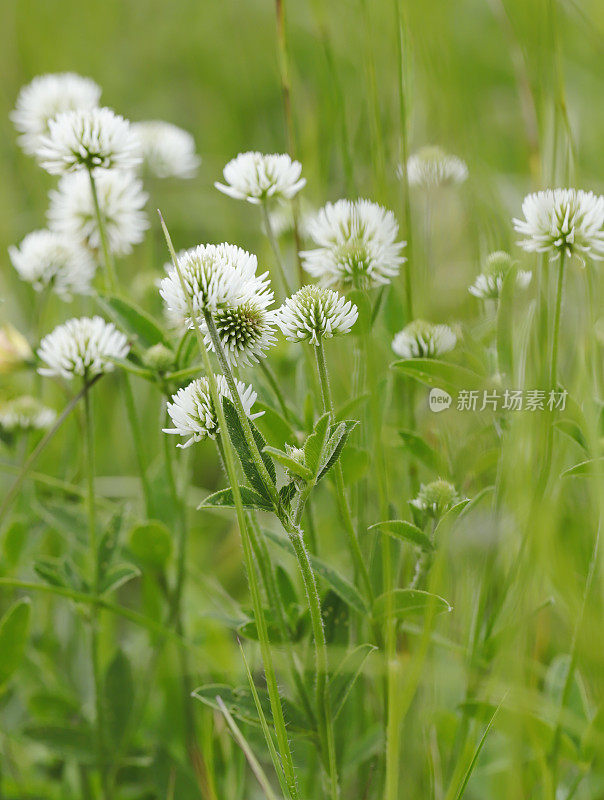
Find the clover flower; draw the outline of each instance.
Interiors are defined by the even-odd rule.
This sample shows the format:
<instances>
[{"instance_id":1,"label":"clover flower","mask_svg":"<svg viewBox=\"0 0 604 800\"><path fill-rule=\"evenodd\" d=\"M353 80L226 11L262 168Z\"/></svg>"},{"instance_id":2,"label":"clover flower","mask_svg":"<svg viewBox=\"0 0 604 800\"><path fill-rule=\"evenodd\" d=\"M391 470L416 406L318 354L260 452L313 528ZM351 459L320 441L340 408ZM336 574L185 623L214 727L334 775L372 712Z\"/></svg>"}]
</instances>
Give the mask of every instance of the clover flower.
<instances>
[{"instance_id":1,"label":"clover flower","mask_svg":"<svg viewBox=\"0 0 604 800\"><path fill-rule=\"evenodd\" d=\"M56 418L56 411L44 405L31 396L23 396L8 401L0 405L0 428L7 433L11 434L24 433L35 430L46 430L52 426Z\"/></svg>"},{"instance_id":2,"label":"clover flower","mask_svg":"<svg viewBox=\"0 0 604 800\"><path fill-rule=\"evenodd\" d=\"M172 402L167 403L167 410L174 427L162 429L164 433L188 437L187 441L176 446L185 449L207 437L214 439L220 433L217 416L212 402L209 383L206 377L196 379L172 396ZM236 386L246 414L251 420L259 416L264 412L252 413L252 408L256 400L257 395L250 385L246 386L243 382L237 381ZM219 397L233 399L224 375L215 375Z\"/></svg>"},{"instance_id":3,"label":"clover flower","mask_svg":"<svg viewBox=\"0 0 604 800\"><path fill-rule=\"evenodd\" d=\"M401 331L396 334L392 342L392 348L396 354L405 359L414 358L434 358L450 351L455 347L458 338L449 326L441 324L437 325L418 319L410 323Z\"/></svg>"},{"instance_id":4,"label":"clover flower","mask_svg":"<svg viewBox=\"0 0 604 800\"><path fill-rule=\"evenodd\" d=\"M327 203L308 224L309 235L319 247L301 252L304 269L312 276L320 279L321 285L330 288L339 288L344 291L354 288L366 289L387 284L399 272L400 266L405 260L400 253L406 242L396 241L398 226L393 213L370 201L361 199L354 201L340 200L335 203Z\"/></svg>"},{"instance_id":5,"label":"clover flower","mask_svg":"<svg viewBox=\"0 0 604 800\"><path fill-rule=\"evenodd\" d=\"M307 180L300 177L302 167L298 161L293 161L288 154L264 154L257 152L246 152L239 155L227 163L223 171L226 184L215 182L215 187L220 191L236 199L242 199L254 204L258 204L270 198L291 199L305 186Z\"/></svg>"},{"instance_id":6,"label":"clover flower","mask_svg":"<svg viewBox=\"0 0 604 800\"><path fill-rule=\"evenodd\" d=\"M24 151L31 156L35 153L42 137L48 134L50 120L60 113L72 110L88 110L97 107L102 89L92 80L73 73L58 73L38 76L21 89L16 102L15 109L11 112L10 117L16 129L21 135L18 141Z\"/></svg>"},{"instance_id":7,"label":"clover flower","mask_svg":"<svg viewBox=\"0 0 604 800\"><path fill-rule=\"evenodd\" d=\"M59 376L71 380L76 374L88 380L96 375L114 370L114 365L111 359L120 359L125 357L130 349L126 336L110 323L98 316L91 318L73 318L58 326L49 334L42 339L37 355L47 365L38 369L39 374L47 376Z\"/></svg>"},{"instance_id":8,"label":"clover flower","mask_svg":"<svg viewBox=\"0 0 604 800\"><path fill-rule=\"evenodd\" d=\"M62 235L49 230L39 230L28 234L18 247L10 247L8 252L11 260L21 279L31 283L37 292L50 286L62 299L70 300L72 294L89 294L95 271L95 264L89 252L77 243Z\"/></svg>"},{"instance_id":9,"label":"clover flower","mask_svg":"<svg viewBox=\"0 0 604 800\"><path fill-rule=\"evenodd\" d=\"M137 167L142 161L139 139L132 130L129 122L107 107L63 112L48 122L48 134L42 137L36 151L36 156L41 166L52 174L61 174L77 170L98 168L128 170Z\"/></svg>"},{"instance_id":10,"label":"clover flower","mask_svg":"<svg viewBox=\"0 0 604 800\"><path fill-rule=\"evenodd\" d=\"M495 251L488 256L482 273L478 275L474 282L468 290L471 294L480 299L490 299L497 300L500 295L505 277L514 264L512 257L505 251ZM532 279L532 273L528 271L518 271L516 275L516 285L522 289L527 288Z\"/></svg>"},{"instance_id":11,"label":"clover flower","mask_svg":"<svg viewBox=\"0 0 604 800\"><path fill-rule=\"evenodd\" d=\"M308 341L317 346L321 339L349 333L358 316L358 310L356 306L333 290L314 285L306 285L286 300L277 313L276 322L287 339L291 341Z\"/></svg>"},{"instance_id":12,"label":"clover flower","mask_svg":"<svg viewBox=\"0 0 604 800\"><path fill-rule=\"evenodd\" d=\"M464 183L468 176L467 164L461 159L455 156L447 154L442 148L435 146L426 146L408 158L406 168L409 185L429 190L442 186ZM403 168L399 165L398 172L399 177L403 177Z\"/></svg>"},{"instance_id":13,"label":"clover flower","mask_svg":"<svg viewBox=\"0 0 604 800\"><path fill-rule=\"evenodd\" d=\"M100 208L104 222L110 252L119 256L130 253L134 244L140 243L149 224L143 209L147 200L141 181L130 172L117 170L94 170L93 174ZM80 243L97 255L101 247L101 240L89 177L86 173L81 171L63 176L59 182L58 188L50 192L50 207L48 212L49 226L52 230Z\"/></svg>"},{"instance_id":14,"label":"clover flower","mask_svg":"<svg viewBox=\"0 0 604 800\"><path fill-rule=\"evenodd\" d=\"M23 367L33 359L33 353L27 340L11 323L5 323L0 328L0 374L7 374L15 371Z\"/></svg>"},{"instance_id":15,"label":"clover flower","mask_svg":"<svg viewBox=\"0 0 604 800\"><path fill-rule=\"evenodd\" d=\"M178 255L179 268L187 291L183 291L180 277L174 267L169 268L168 276L160 282L160 293L166 304L170 318L175 322L180 319L190 328L199 325L207 347L214 351L214 345L204 317L205 312L212 314L226 356L230 363L247 364L264 356L264 351L275 343L275 313L268 309L274 298L266 273L256 276L257 260L255 256L233 245L223 244L219 245L201 245ZM194 312L194 321L189 315L189 300Z\"/></svg>"},{"instance_id":16,"label":"clover flower","mask_svg":"<svg viewBox=\"0 0 604 800\"><path fill-rule=\"evenodd\" d=\"M559 188L554 190L550 189L527 195L523 202L522 209L525 219L513 219L514 229L525 236L519 243L526 251L549 253L551 261L556 259L563 253L569 257L575 255L582 260L587 256L600 260L604 257L604 197L580 190Z\"/></svg>"},{"instance_id":17,"label":"clover flower","mask_svg":"<svg viewBox=\"0 0 604 800\"><path fill-rule=\"evenodd\" d=\"M177 177L185 179L194 177L201 160L195 152L195 142L190 133L170 123L156 120L133 123L130 127L139 140L144 164L151 174L159 178Z\"/></svg>"},{"instance_id":18,"label":"clover flower","mask_svg":"<svg viewBox=\"0 0 604 800\"><path fill-rule=\"evenodd\" d=\"M424 518L440 519L446 512L462 499L452 483L439 479L426 485L422 484L417 497L409 502L410 506L418 512Z\"/></svg>"}]
</instances>

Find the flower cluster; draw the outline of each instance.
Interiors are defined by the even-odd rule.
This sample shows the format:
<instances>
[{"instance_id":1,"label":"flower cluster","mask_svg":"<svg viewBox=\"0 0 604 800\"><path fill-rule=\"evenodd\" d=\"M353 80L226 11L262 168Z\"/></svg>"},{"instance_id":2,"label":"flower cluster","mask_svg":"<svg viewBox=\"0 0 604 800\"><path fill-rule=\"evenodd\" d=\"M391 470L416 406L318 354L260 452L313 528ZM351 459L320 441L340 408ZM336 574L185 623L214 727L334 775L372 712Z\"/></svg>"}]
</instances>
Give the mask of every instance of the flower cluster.
<instances>
[{"instance_id":1,"label":"flower cluster","mask_svg":"<svg viewBox=\"0 0 604 800\"><path fill-rule=\"evenodd\" d=\"M418 517L424 521L426 518L438 520L441 517L452 507L461 500L454 485L447 481L439 479L426 485L422 484L418 495L412 500L409 503L414 513L419 512Z\"/></svg>"},{"instance_id":2,"label":"flower cluster","mask_svg":"<svg viewBox=\"0 0 604 800\"><path fill-rule=\"evenodd\" d=\"M163 429L165 433L188 437L187 441L176 446L185 448L208 437L214 439L220 432L217 415L212 402L209 383L206 377L200 377L192 382L172 396L172 402L167 403L167 410L174 427ZM252 387L237 380L236 385L245 413L250 419L254 419L263 412L252 413L252 408L258 396ZM231 400L233 399L224 375L215 375L219 398L226 397Z\"/></svg>"},{"instance_id":3,"label":"flower cluster","mask_svg":"<svg viewBox=\"0 0 604 800\"><path fill-rule=\"evenodd\" d=\"M368 200L360 199L356 201L341 200L326 204L308 224L308 231L318 248L301 252L304 269L312 276L320 280L321 285L332 288L339 288L344 291L355 288L366 289L387 284L398 274L401 265L405 260L400 253L406 242L397 241L398 226L393 213Z\"/></svg>"},{"instance_id":4,"label":"flower cluster","mask_svg":"<svg viewBox=\"0 0 604 800\"><path fill-rule=\"evenodd\" d=\"M418 319L410 323L401 331L396 334L392 342L392 350L403 359L418 358L435 358L450 351L456 346L457 336L449 326L441 324L437 325Z\"/></svg>"},{"instance_id":5,"label":"flower cluster","mask_svg":"<svg viewBox=\"0 0 604 800\"><path fill-rule=\"evenodd\" d=\"M468 176L468 169L466 163L461 159L455 156L447 154L442 148L434 146L427 146L410 156L406 165L407 177L409 185L428 190L447 185L464 183ZM403 169L399 166L399 177L403 176Z\"/></svg>"},{"instance_id":6,"label":"flower cluster","mask_svg":"<svg viewBox=\"0 0 604 800\"><path fill-rule=\"evenodd\" d=\"M8 401L0 405L0 428L5 432L10 434L25 433L36 430L46 430L52 426L56 418L56 411L44 405L31 396L25 395Z\"/></svg>"},{"instance_id":7,"label":"flower cluster","mask_svg":"<svg viewBox=\"0 0 604 800\"><path fill-rule=\"evenodd\" d=\"M318 345L321 339L349 333L358 316L358 309L351 301L347 301L333 290L313 285L306 285L285 301L277 313L276 321L286 338L292 341L308 341L314 345Z\"/></svg>"},{"instance_id":8,"label":"flower cluster","mask_svg":"<svg viewBox=\"0 0 604 800\"><path fill-rule=\"evenodd\" d=\"M588 256L598 260L604 258L604 197L580 190L559 188L530 194L524 200L522 208L525 220L513 219L514 229L525 237L519 243L526 251L548 253L551 259L555 259L564 254L569 257L575 255L582 260Z\"/></svg>"},{"instance_id":9,"label":"flower cluster","mask_svg":"<svg viewBox=\"0 0 604 800\"><path fill-rule=\"evenodd\" d=\"M300 177L302 167L298 161L293 161L288 154L264 154L257 152L245 152L240 154L225 165L223 173L226 184L216 182L215 187L222 192L236 199L242 199L254 204L258 204L269 199L291 199L304 187L306 180Z\"/></svg>"},{"instance_id":10,"label":"flower cluster","mask_svg":"<svg viewBox=\"0 0 604 800\"><path fill-rule=\"evenodd\" d=\"M139 142L144 165L149 172L156 177L161 178L173 177L187 179L194 178L201 160L196 153L194 139L190 133L170 123L156 120L133 123L131 127Z\"/></svg>"},{"instance_id":11,"label":"flower cluster","mask_svg":"<svg viewBox=\"0 0 604 800\"><path fill-rule=\"evenodd\" d=\"M95 264L90 253L73 238L48 230L40 230L28 234L18 247L9 247L9 254L13 265L22 279L32 284L37 292L52 287L58 295L69 300L72 294L89 294L95 271Z\"/></svg>"},{"instance_id":12,"label":"flower cluster","mask_svg":"<svg viewBox=\"0 0 604 800\"><path fill-rule=\"evenodd\" d=\"M499 298L503 285L504 279L514 264L512 257L506 251L495 251L488 256L482 273L478 275L468 291L477 298L495 300ZM527 288L533 278L530 271L519 270L516 275L516 285L521 289Z\"/></svg>"},{"instance_id":13,"label":"flower cluster","mask_svg":"<svg viewBox=\"0 0 604 800\"><path fill-rule=\"evenodd\" d=\"M38 370L41 375L62 377L69 380L78 375L88 380L97 375L113 370L114 366L112 359L122 359L129 353L129 346L126 336L101 317L96 316L92 318L74 318L58 326L49 334L42 339L38 352L39 359L46 365Z\"/></svg>"}]
</instances>

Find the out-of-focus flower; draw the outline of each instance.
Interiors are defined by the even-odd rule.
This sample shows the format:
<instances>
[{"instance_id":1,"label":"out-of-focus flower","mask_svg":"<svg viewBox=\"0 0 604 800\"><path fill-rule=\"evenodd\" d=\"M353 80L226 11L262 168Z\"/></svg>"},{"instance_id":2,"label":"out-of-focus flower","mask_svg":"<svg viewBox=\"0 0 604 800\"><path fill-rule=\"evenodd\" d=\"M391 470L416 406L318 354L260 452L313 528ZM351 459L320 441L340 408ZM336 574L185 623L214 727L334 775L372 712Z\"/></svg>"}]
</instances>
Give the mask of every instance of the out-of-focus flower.
<instances>
[{"instance_id":1,"label":"out-of-focus flower","mask_svg":"<svg viewBox=\"0 0 604 800\"><path fill-rule=\"evenodd\" d=\"M412 508L429 518L438 519L457 503L462 499L458 494L453 484L441 479L426 485L422 484L419 492L416 498L409 501Z\"/></svg>"},{"instance_id":2,"label":"out-of-focus flower","mask_svg":"<svg viewBox=\"0 0 604 800\"><path fill-rule=\"evenodd\" d=\"M264 355L264 351L275 342L275 326L274 313L268 309L274 296L266 273L256 276L257 260L255 256L233 245L224 244L220 245L201 245L178 255L179 267L185 286L184 292L180 277L174 267L169 268L168 276L160 282L160 293L166 304L170 317L175 321L181 318L187 326L192 328L196 322L203 332L206 345L213 351L214 345L204 317L204 312L211 312L227 359L232 363L246 364ZM193 308L195 320L190 319L189 300Z\"/></svg>"},{"instance_id":3,"label":"out-of-focus flower","mask_svg":"<svg viewBox=\"0 0 604 800\"><path fill-rule=\"evenodd\" d=\"M142 183L131 172L115 170L94 170L94 177L101 213L104 220L109 249L115 255L125 255L131 252L133 245L141 242L149 223L143 210L148 196L143 190ZM56 190L51 191L48 216L50 229L79 243L98 254L101 247L101 240L88 173L80 171L62 177Z\"/></svg>"},{"instance_id":4,"label":"out-of-focus flower","mask_svg":"<svg viewBox=\"0 0 604 800\"><path fill-rule=\"evenodd\" d=\"M172 402L167 403L167 410L174 427L164 429L165 433L188 437L187 441L176 446L186 448L206 437L214 438L220 433L217 415L213 405L208 381L206 377L202 377L195 380L172 396ZM236 386L246 414L251 420L259 416L264 412L252 413L252 408L256 400L257 395L250 385L246 386L243 382L237 381ZM224 376L215 374L219 397L233 399Z\"/></svg>"},{"instance_id":5,"label":"out-of-focus flower","mask_svg":"<svg viewBox=\"0 0 604 800\"><path fill-rule=\"evenodd\" d=\"M21 133L19 140L20 145L27 154L32 155L36 152L42 137L49 133L48 122L58 114L72 110L89 110L97 106L101 95L101 88L91 79L72 73L59 73L38 76L20 90L15 107L10 116L17 131Z\"/></svg>"},{"instance_id":6,"label":"out-of-focus flower","mask_svg":"<svg viewBox=\"0 0 604 800\"><path fill-rule=\"evenodd\" d=\"M406 168L409 185L429 190L441 186L464 183L468 176L468 169L466 163L461 159L455 156L447 154L442 148L435 146L426 146L408 158ZM403 174L403 168L399 165L398 172L400 178Z\"/></svg>"},{"instance_id":7,"label":"out-of-focus flower","mask_svg":"<svg viewBox=\"0 0 604 800\"><path fill-rule=\"evenodd\" d=\"M405 260L400 253L406 242L397 241L398 227L393 213L370 201L361 199L355 201L342 200L326 204L308 224L309 234L319 247L301 252L304 269L312 276L320 279L321 285L331 288L339 288L345 291L352 288L366 289L386 284L399 272L400 266Z\"/></svg>"},{"instance_id":8,"label":"out-of-focus flower","mask_svg":"<svg viewBox=\"0 0 604 800\"><path fill-rule=\"evenodd\" d=\"M7 433L14 435L20 433L24 433L34 430L46 430L52 426L56 418L56 411L44 405L31 396L22 396L0 404L0 428Z\"/></svg>"},{"instance_id":9,"label":"out-of-focus flower","mask_svg":"<svg viewBox=\"0 0 604 800\"><path fill-rule=\"evenodd\" d=\"M290 232L294 230L294 220L293 211L291 203L280 203L269 211L269 219L272 231L278 237ZM310 235L308 226L318 211L302 200L300 203L300 212L298 218L298 232L302 238L308 238Z\"/></svg>"},{"instance_id":10,"label":"out-of-focus flower","mask_svg":"<svg viewBox=\"0 0 604 800\"><path fill-rule=\"evenodd\" d=\"M244 199L251 203L258 204L270 198L292 199L305 185L306 180L300 177L302 167L298 161L293 161L288 154L264 154L257 152L245 152L228 162L223 171L226 184L215 182L215 187L224 193L236 199Z\"/></svg>"},{"instance_id":11,"label":"out-of-focus flower","mask_svg":"<svg viewBox=\"0 0 604 800\"><path fill-rule=\"evenodd\" d=\"M114 365L111 359L122 359L128 354L129 346L126 336L101 317L96 316L92 318L73 318L58 326L49 334L42 339L37 355L45 365L38 370L41 375L62 377L70 380L77 375L89 380L96 375L114 370Z\"/></svg>"},{"instance_id":12,"label":"out-of-focus flower","mask_svg":"<svg viewBox=\"0 0 604 800\"><path fill-rule=\"evenodd\" d=\"M18 247L9 247L9 254L13 265L22 279L32 284L36 292L51 287L58 295L67 300L71 299L72 294L89 294L95 271L95 264L89 251L65 236L49 230L39 230L28 234Z\"/></svg>"},{"instance_id":13,"label":"out-of-focus flower","mask_svg":"<svg viewBox=\"0 0 604 800\"><path fill-rule=\"evenodd\" d=\"M28 342L22 334L9 323L5 323L0 328L0 374L6 374L18 370L33 360L33 352Z\"/></svg>"},{"instance_id":14,"label":"out-of-focus flower","mask_svg":"<svg viewBox=\"0 0 604 800\"><path fill-rule=\"evenodd\" d=\"M36 156L41 166L52 174L62 174L76 170L97 168L129 170L137 167L142 161L141 149L139 139L132 130L129 122L106 107L69 111L59 114L48 122L48 134L42 137L36 151Z\"/></svg>"},{"instance_id":15,"label":"out-of-focus flower","mask_svg":"<svg viewBox=\"0 0 604 800\"><path fill-rule=\"evenodd\" d=\"M525 236L519 243L526 251L550 253L550 259L556 259L563 253L568 256L576 255L582 260L587 256L600 260L604 257L604 197L580 190L557 188L533 193L525 197L522 207L525 220L513 219L515 230Z\"/></svg>"},{"instance_id":16,"label":"out-of-focus flower","mask_svg":"<svg viewBox=\"0 0 604 800\"><path fill-rule=\"evenodd\" d=\"M423 320L417 319L407 325L403 330L396 334L392 342L392 350L403 359L416 358L434 358L450 351L455 347L457 340L455 333L449 326L440 324L436 325Z\"/></svg>"},{"instance_id":17,"label":"out-of-focus flower","mask_svg":"<svg viewBox=\"0 0 604 800\"><path fill-rule=\"evenodd\" d=\"M152 175L161 178L177 177L185 179L194 177L201 161L195 150L195 141L190 133L170 123L157 120L132 123L131 127L133 132L139 138L144 165Z\"/></svg>"},{"instance_id":18,"label":"out-of-focus flower","mask_svg":"<svg viewBox=\"0 0 604 800\"><path fill-rule=\"evenodd\" d=\"M166 372L174 366L175 360L175 355L173 351L160 342L147 349L143 355L143 363L149 368L159 372Z\"/></svg>"},{"instance_id":19,"label":"out-of-focus flower","mask_svg":"<svg viewBox=\"0 0 604 800\"><path fill-rule=\"evenodd\" d=\"M321 339L349 333L358 316L358 310L356 306L333 290L314 285L305 285L292 296L286 299L283 305L277 312L276 321L286 338L292 341L308 341L317 346Z\"/></svg>"},{"instance_id":20,"label":"out-of-focus flower","mask_svg":"<svg viewBox=\"0 0 604 800\"><path fill-rule=\"evenodd\" d=\"M505 251L495 251L488 256L482 273L478 275L474 282L467 290L474 296L481 299L499 299L505 277L514 264L512 257ZM532 272L519 270L516 275L516 285L522 289L527 288L532 279Z\"/></svg>"}]
</instances>

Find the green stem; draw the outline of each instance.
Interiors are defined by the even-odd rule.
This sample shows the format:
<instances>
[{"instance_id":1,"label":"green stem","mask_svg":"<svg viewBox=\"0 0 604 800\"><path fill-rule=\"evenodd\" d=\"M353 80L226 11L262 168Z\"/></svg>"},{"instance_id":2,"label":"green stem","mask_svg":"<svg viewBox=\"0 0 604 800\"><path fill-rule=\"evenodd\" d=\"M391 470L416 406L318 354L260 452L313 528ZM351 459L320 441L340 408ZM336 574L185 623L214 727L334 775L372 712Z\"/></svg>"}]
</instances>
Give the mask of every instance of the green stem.
<instances>
[{"instance_id":1,"label":"green stem","mask_svg":"<svg viewBox=\"0 0 604 800\"><path fill-rule=\"evenodd\" d=\"M117 277L113 258L109 246L106 232L105 221L99 203L96 183L92 168L88 171L94 208L97 221L106 271L106 283L109 291L117 291Z\"/></svg>"},{"instance_id":2,"label":"green stem","mask_svg":"<svg viewBox=\"0 0 604 800\"><path fill-rule=\"evenodd\" d=\"M234 500L238 525L240 531L244 556L260 644L271 708L285 776L291 800L299 799L296 779L274 667L253 557L246 517L241 498L232 445L228 436L223 436L225 465ZM161 223L171 257L189 307L189 313L195 332L202 357L212 400L217 415L220 430L226 431L227 427L215 377L202 333L196 319L191 299L183 278L169 233L160 213ZM233 386L229 385L235 405L242 405L230 370L228 370ZM214 331L216 331L211 315L208 315Z\"/></svg>"},{"instance_id":3,"label":"green stem","mask_svg":"<svg viewBox=\"0 0 604 800\"><path fill-rule=\"evenodd\" d=\"M98 606L94 605L91 610L91 660L93 672L95 699L97 754L97 762L100 775L103 797L107 800L111 798L109 775L107 768L105 727L104 720L102 679L99 658L99 626L100 622ZM100 578L96 524L96 515L94 477L94 437L93 418L89 393L84 391L85 445L87 466L88 510L90 558L93 578L92 583L94 594L98 596L100 589Z\"/></svg>"},{"instance_id":4,"label":"green stem","mask_svg":"<svg viewBox=\"0 0 604 800\"><path fill-rule=\"evenodd\" d=\"M565 255L563 250L560 255L556 295L556 300L553 329L550 370L550 389L556 390L557 380L558 354L562 298L563 293L564 277Z\"/></svg>"},{"instance_id":5,"label":"green stem","mask_svg":"<svg viewBox=\"0 0 604 800\"><path fill-rule=\"evenodd\" d=\"M263 199L261 204L266 235L273 251L278 270L279 275L285 294L289 296L293 293L287 277L283 260L279 245L273 230L267 203L266 199Z\"/></svg>"},{"instance_id":6,"label":"green stem","mask_svg":"<svg viewBox=\"0 0 604 800\"><path fill-rule=\"evenodd\" d=\"M341 464L337 461L333 468L334 472L337 497L340 511L348 537L348 541L355 570L361 576L368 599L373 603L373 591L367 567L360 548L353 522L349 504L346 494ZM319 376L324 410L330 414L330 419L333 425L334 419L334 412L330 389L326 362L322 340L320 338L318 343L315 347L316 362Z\"/></svg>"}]
</instances>

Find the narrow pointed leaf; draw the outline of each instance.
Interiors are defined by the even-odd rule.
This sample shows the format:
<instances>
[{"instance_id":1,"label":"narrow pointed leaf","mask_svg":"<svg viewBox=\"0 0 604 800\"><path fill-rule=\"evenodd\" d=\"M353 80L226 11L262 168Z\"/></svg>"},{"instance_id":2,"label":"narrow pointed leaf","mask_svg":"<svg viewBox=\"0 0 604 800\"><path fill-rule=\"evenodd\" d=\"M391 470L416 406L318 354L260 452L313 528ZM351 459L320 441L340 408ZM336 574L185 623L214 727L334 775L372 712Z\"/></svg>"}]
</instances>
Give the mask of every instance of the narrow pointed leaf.
<instances>
[{"instance_id":1,"label":"narrow pointed leaf","mask_svg":"<svg viewBox=\"0 0 604 800\"><path fill-rule=\"evenodd\" d=\"M239 486L242 503L245 508L258 509L268 511L273 511L272 504L262 495L254 490L244 486ZM232 490L230 488L221 490L210 495L197 507L198 510L208 507L220 507L233 508L235 507Z\"/></svg>"},{"instance_id":2,"label":"narrow pointed leaf","mask_svg":"<svg viewBox=\"0 0 604 800\"><path fill-rule=\"evenodd\" d=\"M423 610L431 606L435 607L436 613L450 612L453 608L443 597L426 591L414 589L393 589L392 594L393 617L398 618L403 618L409 614ZM387 612L387 594L382 594L374 601L373 610L374 616L379 619L385 616Z\"/></svg>"},{"instance_id":3,"label":"narrow pointed leaf","mask_svg":"<svg viewBox=\"0 0 604 800\"><path fill-rule=\"evenodd\" d=\"M371 525L368 530L378 530L400 540L408 542L425 551L429 552L434 550L434 547L428 536L415 525L410 522L403 520L390 520Z\"/></svg>"}]
</instances>

